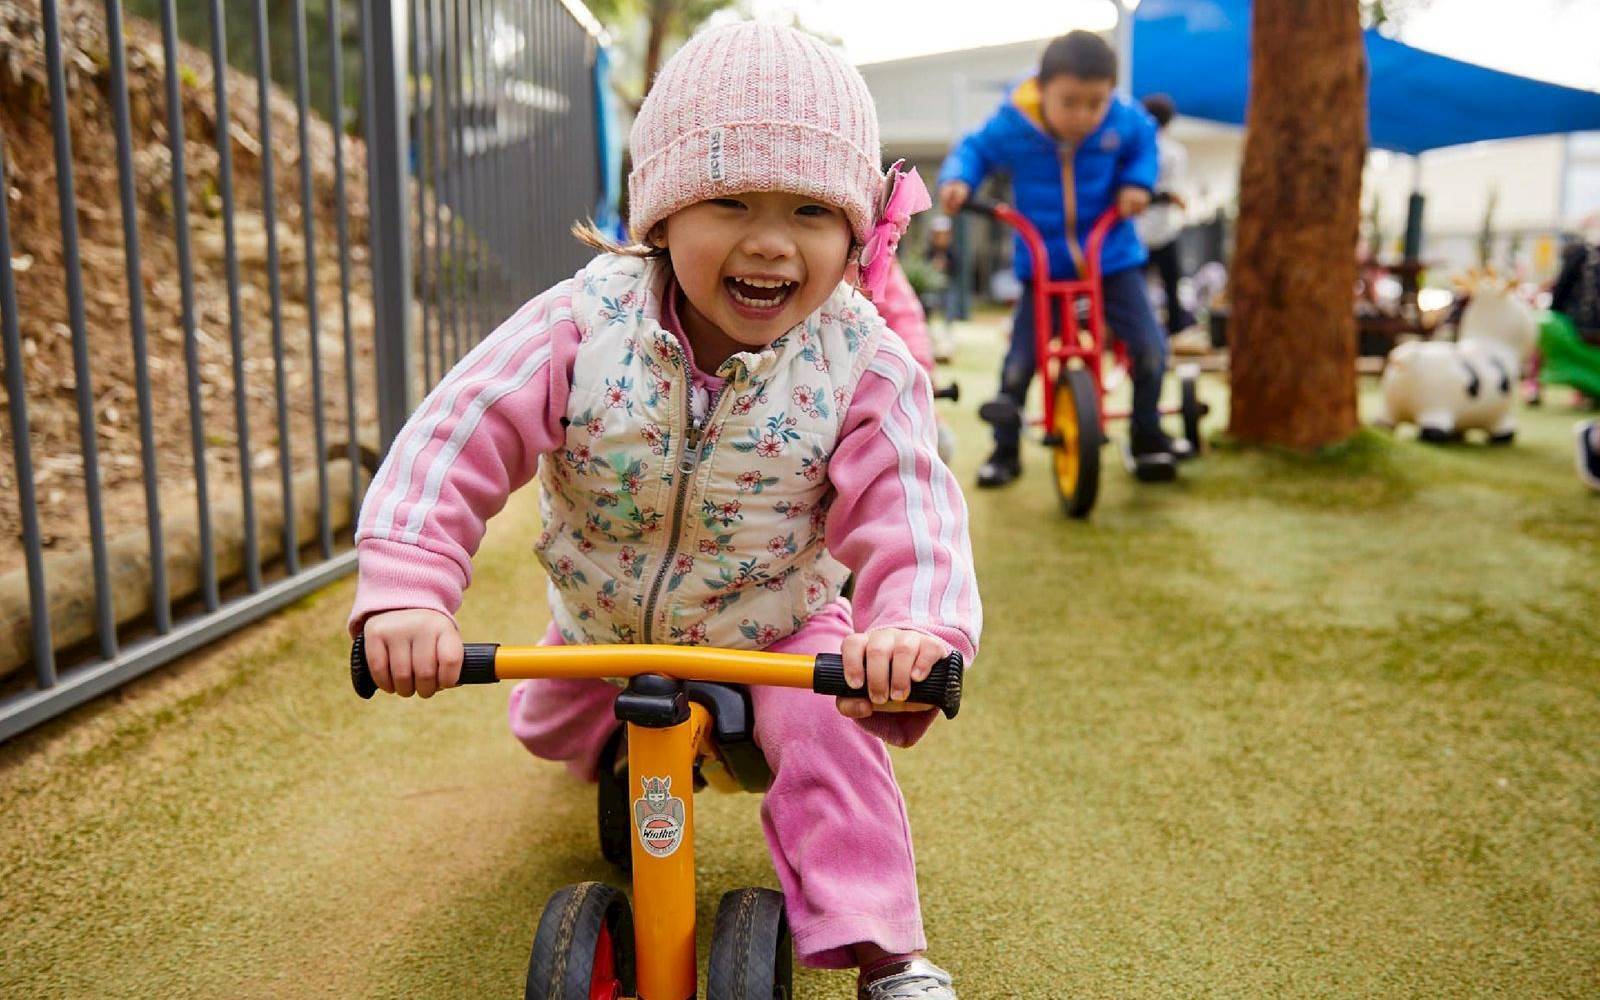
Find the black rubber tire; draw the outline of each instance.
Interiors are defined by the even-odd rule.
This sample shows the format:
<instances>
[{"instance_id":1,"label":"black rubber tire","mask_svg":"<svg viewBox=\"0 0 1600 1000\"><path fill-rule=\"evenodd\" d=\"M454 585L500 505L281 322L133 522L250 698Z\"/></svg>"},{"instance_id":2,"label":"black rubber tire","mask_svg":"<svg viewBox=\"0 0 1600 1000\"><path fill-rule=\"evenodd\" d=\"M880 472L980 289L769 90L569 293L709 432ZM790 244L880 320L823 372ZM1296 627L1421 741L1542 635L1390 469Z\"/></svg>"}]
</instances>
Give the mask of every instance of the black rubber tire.
<instances>
[{"instance_id":1,"label":"black rubber tire","mask_svg":"<svg viewBox=\"0 0 1600 1000\"><path fill-rule=\"evenodd\" d=\"M1096 503L1100 476L1100 457L1103 440L1100 429L1099 400L1094 381L1086 369L1072 368L1064 371L1058 379L1056 408L1058 423L1062 418L1062 403L1069 398L1071 414L1077 428L1078 470L1074 486L1069 490L1064 488L1059 475L1053 477L1064 513L1075 519L1086 519ZM1047 432L1054 434L1058 429L1047 427Z\"/></svg>"},{"instance_id":2,"label":"black rubber tire","mask_svg":"<svg viewBox=\"0 0 1600 1000\"><path fill-rule=\"evenodd\" d=\"M720 901L714 924L707 980L706 1000L790 1000L793 996L792 972L793 964L792 945L781 893L770 889L747 888L726 893Z\"/></svg>"},{"instance_id":3,"label":"black rubber tire","mask_svg":"<svg viewBox=\"0 0 1600 1000\"><path fill-rule=\"evenodd\" d=\"M626 756L626 726L621 726L606 744L598 761L597 788L597 825L600 850L603 857L624 872L631 871L633 830L629 803L630 791Z\"/></svg>"},{"instance_id":4,"label":"black rubber tire","mask_svg":"<svg viewBox=\"0 0 1600 1000\"><path fill-rule=\"evenodd\" d=\"M583 882L561 888L550 897L541 916L531 950L524 1000L588 1000L601 928L607 928L613 946L615 977L621 984L621 995L631 997L635 991L634 933L629 902L620 889L598 882Z\"/></svg>"},{"instance_id":5,"label":"black rubber tire","mask_svg":"<svg viewBox=\"0 0 1600 1000\"><path fill-rule=\"evenodd\" d=\"M1192 450L1192 456L1199 456L1203 449L1201 422L1205 412L1198 396L1197 379L1191 375L1187 375L1180 379L1181 401L1181 415L1183 423L1184 435Z\"/></svg>"}]
</instances>

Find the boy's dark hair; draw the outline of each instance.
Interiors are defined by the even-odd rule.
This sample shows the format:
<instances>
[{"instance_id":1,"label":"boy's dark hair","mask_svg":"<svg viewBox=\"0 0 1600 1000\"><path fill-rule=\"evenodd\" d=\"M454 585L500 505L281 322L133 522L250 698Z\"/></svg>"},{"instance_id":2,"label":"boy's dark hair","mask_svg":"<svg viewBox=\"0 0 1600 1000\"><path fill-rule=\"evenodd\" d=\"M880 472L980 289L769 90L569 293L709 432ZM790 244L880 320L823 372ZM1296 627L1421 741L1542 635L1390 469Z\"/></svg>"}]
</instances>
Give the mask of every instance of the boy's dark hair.
<instances>
[{"instance_id":1,"label":"boy's dark hair","mask_svg":"<svg viewBox=\"0 0 1600 1000\"><path fill-rule=\"evenodd\" d=\"M1118 72L1117 56L1111 47L1097 34L1083 30L1075 30L1052 40L1046 48L1041 59L1038 81L1042 84L1057 76L1067 75L1086 80L1116 80Z\"/></svg>"},{"instance_id":2,"label":"boy's dark hair","mask_svg":"<svg viewBox=\"0 0 1600 1000\"><path fill-rule=\"evenodd\" d=\"M1176 115L1175 103L1169 95L1159 93L1150 95L1144 98L1142 103L1147 112L1154 118L1158 126L1162 128L1166 127Z\"/></svg>"}]
</instances>

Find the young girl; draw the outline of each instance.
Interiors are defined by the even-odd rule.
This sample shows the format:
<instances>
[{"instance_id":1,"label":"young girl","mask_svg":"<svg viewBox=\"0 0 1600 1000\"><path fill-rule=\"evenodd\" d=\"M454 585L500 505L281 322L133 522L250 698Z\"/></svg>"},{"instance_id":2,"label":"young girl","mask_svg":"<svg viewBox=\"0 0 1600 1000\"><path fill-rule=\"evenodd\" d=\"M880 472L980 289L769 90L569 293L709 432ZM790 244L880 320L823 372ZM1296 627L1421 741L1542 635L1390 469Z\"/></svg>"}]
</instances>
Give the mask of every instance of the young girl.
<instances>
[{"instance_id":1,"label":"young girl","mask_svg":"<svg viewBox=\"0 0 1600 1000\"><path fill-rule=\"evenodd\" d=\"M859 967L861 997L952 1000L951 977L926 960L907 814L884 746L916 743L936 713L906 702L909 684L953 648L973 660L981 619L961 492L937 456L929 379L846 275L878 288L910 215L929 204L917 175L882 174L876 113L861 75L814 37L775 25L740 23L700 33L663 67L631 131L630 233L639 245L608 249L576 275L532 300L467 356L430 394L394 443L364 505L358 531L360 574L350 634L365 634L374 679L387 692L427 696L458 681L462 644L453 621L486 520L537 472L544 524L535 549L549 576L550 643L666 642L809 653L841 650L851 681L866 684L871 699L840 699L835 706L806 691L755 687L756 737L775 775L761 814L801 961L824 968ZM612 731L614 687L600 680L525 680L511 693L510 728L531 752L590 777ZM854 605L839 596L848 574L855 573Z\"/></svg>"}]
</instances>

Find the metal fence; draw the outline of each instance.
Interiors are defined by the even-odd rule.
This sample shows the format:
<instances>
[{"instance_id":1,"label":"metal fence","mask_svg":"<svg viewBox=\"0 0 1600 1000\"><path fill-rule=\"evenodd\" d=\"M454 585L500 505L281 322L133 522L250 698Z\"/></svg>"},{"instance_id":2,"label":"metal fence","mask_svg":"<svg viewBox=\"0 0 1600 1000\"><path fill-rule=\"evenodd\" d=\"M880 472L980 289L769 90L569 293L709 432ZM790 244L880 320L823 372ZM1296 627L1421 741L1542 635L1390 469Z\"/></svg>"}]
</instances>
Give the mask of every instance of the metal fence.
<instances>
[{"instance_id":1,"label":"metal fence","mask_svg":"<svg viewBox=\"0 0 1600 1000\"><path fill-rule=\"evenodd\" d=\"M596 210L601 184L595 68L602 34L584 9L568 0L321 0L318 52L309 46L306 0L291 4L292 80L273 82L268 0L209 0L206 38L182 39L175 0L159 0L159 27L123 17L120 1L39 0L37 122L24 113L26 67L0 99L0 319L15 507L6 528L21 542L0 568L0 741L262 616L355 568L351 534L366 478L423 391L519 303L578 267L586 255L565 230ZM250 52L230 51L229 12L248 11ZM114 187L122 226L117 240L93 202ZM346 62L359 59L360 95L345 94ZM320 118L308 106L309 82L331 96ZM54 197L24 197L53 174Z\"/></svg>"}]
</instances>

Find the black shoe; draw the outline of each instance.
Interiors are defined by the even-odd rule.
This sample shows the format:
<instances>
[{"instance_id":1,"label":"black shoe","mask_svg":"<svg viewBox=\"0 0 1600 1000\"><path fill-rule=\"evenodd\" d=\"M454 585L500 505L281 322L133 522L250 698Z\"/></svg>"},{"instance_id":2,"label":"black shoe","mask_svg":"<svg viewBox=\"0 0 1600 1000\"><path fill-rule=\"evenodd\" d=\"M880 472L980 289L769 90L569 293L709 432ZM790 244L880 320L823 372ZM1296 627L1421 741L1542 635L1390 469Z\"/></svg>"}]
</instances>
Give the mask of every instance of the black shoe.
<instances>
[{"instance_id":1,"label":"black shoe","mask_svg":"<svg viewBox=\"0 0 1600 1000\"><path fill-rule=\"evenodd\" d=\"M1130 448L1132 455L1137 459L1165 455L1175 460L1181 461L1193 457L1193 448L1187 440L1171 438L1158 428L1152 431L1136 431L1131 435Z\"/></svg>"},{"instance_id":2,"label":"black shoe","mask_svg":"<svg viewBox=\"0 0 1600 1000\"><path fill-rule=\"evenodd\" d=\"M985 462L980 466L977 476L977 483L980 487L991 488L1005 486L1017 478L1021 473L1020 456L1017 450L997 447Z\"/></svg>"},{"instance_id":3,"label":"black shoe","mask_svg":"<svg viewBox=\"0 0 1600 1000\"><path fill-rule=\"evenodd\" d=\"M1004 395L1000 395L980 405L978 412L980 418L998 430L1007 429L1020 432L1022 421L1022 412L1014 400Z\"/></svg>"},{"instance_id":4,"label":"black shoe","mask_svg":"<svg viewBox=\"0 0 1600 1000\"><path fill-rule=\"evenodd\" d=\"M1160 431L1150 432L1134 432L1131 436L1125 455L1125 463L1140 482L1171 482L1177 478L1177 459L1174 453L1177 443Z\"/></svg>"}]
</instances>

